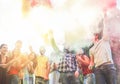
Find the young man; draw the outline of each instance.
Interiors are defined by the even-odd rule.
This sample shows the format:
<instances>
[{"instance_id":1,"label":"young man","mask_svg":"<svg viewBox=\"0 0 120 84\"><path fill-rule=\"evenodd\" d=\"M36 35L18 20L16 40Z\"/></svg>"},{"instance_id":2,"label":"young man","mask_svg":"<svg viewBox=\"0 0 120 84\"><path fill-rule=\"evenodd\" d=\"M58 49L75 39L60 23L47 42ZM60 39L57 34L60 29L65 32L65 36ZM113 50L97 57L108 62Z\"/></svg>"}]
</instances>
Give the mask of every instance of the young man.
<instances>
[{"instance_id":1,"label":"young man","mask_svg":"<svg viewBox=\"0 0 120 84\"><path fill-rule=\"evenodd\" d=\"M42 55L38 56L37 57L37 65L35 71L36 81L35 79L35 84L48 84L49 77L50 67L49 60L48 59L45 55L45 51L46 51L44 47L41 47L40 50L40 54Z\"/></svg>"},{"instance_id":2,"label":"young man","mask_svg":"<svg viewBox=\"0 0 120 84\"><path fill-rule=\"evenodd\" d=\"M73 53L72 52L69 48L65 48L64 53L64 55L57 67L58 67L58 71L60 72L60 80L59 78L60 83L65 84L80 84L79 75L79 70L76 60L75 54Z\"/></svg>"},{"instance_id":3,"label":"young man","mask_svg":"<svg viewBox=\"0 0 120 84\"><path fill-rule=\"evenodd\" d=\"M101 34L102 33L94 33L94 45L90 50L90 57L91 61L89 67L90 69L94 68L92 67L95 66L95 70L94 71L96 79L96 84L116 84L116 69L114 65L112 57L111 50L108 37L107 34L107 32L105 33L104 34L105 30L103 33L103 38ZM104 27L103 24L101 24L102 26L100 27Z\"/></svg>"}]
</instances>

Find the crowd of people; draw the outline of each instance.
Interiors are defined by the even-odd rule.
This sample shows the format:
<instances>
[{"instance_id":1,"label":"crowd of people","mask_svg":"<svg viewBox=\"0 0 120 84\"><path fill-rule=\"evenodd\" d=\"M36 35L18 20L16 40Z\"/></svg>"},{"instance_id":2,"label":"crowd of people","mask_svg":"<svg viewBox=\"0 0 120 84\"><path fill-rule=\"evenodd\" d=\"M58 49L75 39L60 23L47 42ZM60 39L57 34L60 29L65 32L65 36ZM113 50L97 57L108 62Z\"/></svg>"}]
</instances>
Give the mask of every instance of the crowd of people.
<instances>
[{"instance_id":1,"label":"crowd of people","mask_svg":"<svg viewBox=\"0 0 120 84\"><path fill-rule=\"evenodd\" d=\"M50 34L51 40L51 44L53 47L53 48L55 51L54 55L58 55L59 57L51 61L49 59L45 54L46 50L45 47L40 47L39 51L40 53L41 54L37 55L32 48L32 46L29 47L30 53L28 54L22 54L21 51L22 45L22 41L18 40L15 44L15 46L13 50L8 54L8 48L7 44L1 44L0 47L0 84L50 84L50 76L49 78L50 73L55 72L59 72L54 75L59 75L57 80L56 82L52 82L51 84L82 84L79 77L81 73L83 76L83 84L117 84L116 81L116 70L112 57L112 53L110 48L109 39L106 34L102 33L103 34L96 32L98 33L94 33L94 38L93 45L90 49L89 52L89 56L88 56L84 53L84 49L83 49L79 47L77 51L71 50L70 46L64 47L64 51L60 51L57 47L53 38L52 34ZM104 24L101 24L103 25L99 27L104 27ZM55 57L53 56L51 56L51 59ZM57 60L60 62L55 62L55 60Z\"/></svg>"}]
</instances>

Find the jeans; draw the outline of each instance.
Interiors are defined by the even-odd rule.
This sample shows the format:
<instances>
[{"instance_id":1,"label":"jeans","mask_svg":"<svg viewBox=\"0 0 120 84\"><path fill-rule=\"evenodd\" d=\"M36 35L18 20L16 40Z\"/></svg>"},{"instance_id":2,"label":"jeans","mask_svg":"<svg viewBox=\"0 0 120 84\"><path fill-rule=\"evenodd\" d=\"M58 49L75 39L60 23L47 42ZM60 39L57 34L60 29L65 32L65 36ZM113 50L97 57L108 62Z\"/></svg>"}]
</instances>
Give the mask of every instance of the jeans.
<instances>
[{"instance_id":1,"label":"jeans","mask_svg":"<svg viewBox=\"0 0 120 84\"><path fill-rule=\"evenodd\" d=\"M9 80L9 84L18 84L19 83L19 79L18 75L9 75L9 79L7 80Z\"/></svg>"},{"instance_id":2,"label":"jeans","mask_svg":"<svg viewBox=\"0 0 120 84\"><path fill-rule=\"evenodd\" d=\"M117 84L116 81L117 77L116 79L116 69L114 65L115 64L103 64L105 65L101 65L97 67L96 67L94 71L96 79L96 84Z\"/></svg>"},{"instance_id":3,"label":"jeans","mask_svg":"<svg viewBox=\"0 0 120 84\"><path fill-rule=\"evenodd\" d=\"M95 81L95 77L94 73L89 73L91 74L86 74L88 75L84 76L84 80L83 84L96 84Z\"/></svg>"},{"instance_id":4,"label":"jeans","mask_svg":"<svg viewBox=\"0 0 120 84\"><path fill-rule=\"evenodd\" d=\"M26 77L25 77L23 81L23 84L35 84L35 82L34 77L28 77L30 76Z\"/></svg>"},{"instance_id":5,"label":"jeans","mask_svg":"<svg viewBox=\"0 0 120 84\"><path fill-rule=\"evenodd\" d=\"M60 73L60 77L59 82L63 84L80 84L79 76L77 79L74 75L74 72L66 72L64 73Z\"/></svg>"},{"instance_id":6,"label":"jeans","mask_svg":"<svg viewBox=\"0 0 120 84\"><path fill-rule=\"evenodd\" d=\"M49 81L44 79L45 78L40 77L36 77L35 80L35 84L49 84Z\"/></svg>"},{"instance_id":7,"label":"jeans","mask_svg":"<svg viewBox=\"0 0 120 84\"><path fill-rule=\"evenodd\" d=\"M29 84L29 74L25 74L23 77L23 84Z\"/></svg>"},{"instance_id":8,"label":"jeans","mask_svg":"<svg viewBox=\"0 0 120 84\"><path fill-rule=\"evenodd\" d=\"M120 72L118 70L117 75L117 84L119 84L120 82Z\"/></svg>"},{"instance_id":9,"label":"jeans","mask_svg":"<svg viewBox=\"0 0 120 84\"><path fill-rule=\"evenodd\" d=\"M59 81L60 73L58 71L54 71L50 73L49 76L49 84L60 84Z\"/></svg>"}]
</instances>

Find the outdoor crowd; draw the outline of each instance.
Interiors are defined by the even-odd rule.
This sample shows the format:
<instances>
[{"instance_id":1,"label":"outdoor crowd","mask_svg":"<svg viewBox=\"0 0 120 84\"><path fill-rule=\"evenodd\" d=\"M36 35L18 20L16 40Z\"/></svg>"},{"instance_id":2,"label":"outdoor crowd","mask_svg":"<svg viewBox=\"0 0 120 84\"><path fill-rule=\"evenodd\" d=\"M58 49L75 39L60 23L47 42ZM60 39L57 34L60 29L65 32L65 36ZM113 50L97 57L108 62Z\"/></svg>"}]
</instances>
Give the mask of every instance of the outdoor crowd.
<instances>
[{"instance_id":1,"label":"outdoor crowd","mask_svg":"<svg viewBox=\"0 0 120 84\"><path fill-rule=\"evenodd\" d=\"M51 60L46 56L45 55L46 50L45 47L40 47L39 51L41 55L37 55L32 48L32 46L29 47L30 53L28 54L22 54L21 51L22 45L22 41L18 40L15 44L15 46L13 50L8 54L8 48L7 44L4 44L4 43L0 45L0 84L117 84L116 81L116 69L112 58L112 54L109 42L109 39L106 34L99 32L101 33L96 32L94 35L93 45L89 47L89 55L87 56L83 48L79 48L75 51L70 48L70 46L65 46L63 51L60 51L57 47L51 33L51 42L55 52L51 54L50 59L51 57ZM53 82L50 83L50 79L51 79L49 75L55 72ZM83 79L81 83L80 76L81 75L83 75ZM104 24L103 24L99 27L104 27ZM8 55L10 56L5 56ZM57 58L58 55L58 60Z\"/></svg>"}]
</instances>

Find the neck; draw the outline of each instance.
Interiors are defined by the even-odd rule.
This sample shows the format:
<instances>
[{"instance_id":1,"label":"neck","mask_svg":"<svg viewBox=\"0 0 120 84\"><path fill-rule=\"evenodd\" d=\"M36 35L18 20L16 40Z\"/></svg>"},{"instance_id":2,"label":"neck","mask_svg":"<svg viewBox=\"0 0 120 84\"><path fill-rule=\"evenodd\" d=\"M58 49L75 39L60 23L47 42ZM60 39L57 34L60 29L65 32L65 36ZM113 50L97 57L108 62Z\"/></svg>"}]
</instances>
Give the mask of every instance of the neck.
<instances>
[{"instance_id":1,"label":"neck","mask_svg":"<svg viewBox=\"0 0 120 84\"><path fill-rule=\"evenodd\" d=\"M6 56L4 55L6 54L1 52L1 56Z\"/></svg>"}]
</instances>

